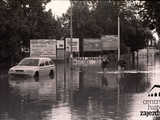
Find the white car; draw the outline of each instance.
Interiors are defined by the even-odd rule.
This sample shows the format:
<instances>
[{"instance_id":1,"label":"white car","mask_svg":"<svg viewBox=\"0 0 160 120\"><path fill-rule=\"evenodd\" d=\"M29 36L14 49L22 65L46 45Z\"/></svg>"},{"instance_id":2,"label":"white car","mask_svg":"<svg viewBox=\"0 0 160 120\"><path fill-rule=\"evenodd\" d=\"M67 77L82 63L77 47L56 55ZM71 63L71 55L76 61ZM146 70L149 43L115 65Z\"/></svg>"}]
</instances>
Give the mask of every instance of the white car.
<instances>
[{"instance_id":1,"label":"white car","mask_svg":"<svg viewBox=\"0 0 160 120\"><path fill-rule=\"evenodd\" d=\"M54 61L53 63L52 59L48 58L32 57L28 57L23 59L17 64L17 65L9 69L8 74L11 75L22 75L26 76L25 75L29 76L38 77L41 75L47 75L45 74L52 75L54 74L55 66Z\"/></svg>"}]
</instances>

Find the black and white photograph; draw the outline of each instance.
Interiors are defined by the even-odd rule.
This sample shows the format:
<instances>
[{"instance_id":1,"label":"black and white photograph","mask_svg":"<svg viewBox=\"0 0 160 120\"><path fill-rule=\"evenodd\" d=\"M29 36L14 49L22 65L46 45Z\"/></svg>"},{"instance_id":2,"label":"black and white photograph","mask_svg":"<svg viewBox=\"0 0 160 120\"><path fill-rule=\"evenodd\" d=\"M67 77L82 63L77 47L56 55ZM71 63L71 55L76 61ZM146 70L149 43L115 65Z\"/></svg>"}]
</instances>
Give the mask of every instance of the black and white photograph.
<instances>
[{"instance_id":1,"label":"black and white photograph","mask_svg":"<svg viewBox=\"0 0 160 120\"><path fill-rule=\"evenodd\" d=\"M0 120L160 120L160 1L138 0L0 0Z\"/></svg>"}]
</instances>

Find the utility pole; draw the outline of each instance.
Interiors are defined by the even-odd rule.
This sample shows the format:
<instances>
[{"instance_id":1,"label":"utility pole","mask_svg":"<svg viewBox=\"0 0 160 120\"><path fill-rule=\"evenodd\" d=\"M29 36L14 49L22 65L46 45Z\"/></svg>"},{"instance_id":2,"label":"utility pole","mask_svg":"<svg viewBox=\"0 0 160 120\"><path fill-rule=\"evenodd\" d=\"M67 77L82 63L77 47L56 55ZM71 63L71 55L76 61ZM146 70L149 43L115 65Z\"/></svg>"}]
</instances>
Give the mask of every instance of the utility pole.
<instances>
[{"instance_id":1,"label":"utility pole","mask_svg":"<svg viewBox=\"0 0 160 120\"><path fill-rule=\"evenodd\" d=\"M118 63L120 59L120 18L118 14ZM118 68L119 68L119 67L118 66Z\"/></svg>"},{"instance_id":2,"label":"utility pole","mask_svg":"<svg viewBox=\"0 0 160 120\"><path fill-rule=\"evenodd\" d=\"M72 27L73 21L73 5L72 0L70 1L71 3L71 14L70 18L71 16L70 27L70 40L71 44L70 42L71 49L70 53L71 51L70 55L71 61L72 64L73 52L72 47L73 33L73 25Z\"/></svg>"}]
</instances>

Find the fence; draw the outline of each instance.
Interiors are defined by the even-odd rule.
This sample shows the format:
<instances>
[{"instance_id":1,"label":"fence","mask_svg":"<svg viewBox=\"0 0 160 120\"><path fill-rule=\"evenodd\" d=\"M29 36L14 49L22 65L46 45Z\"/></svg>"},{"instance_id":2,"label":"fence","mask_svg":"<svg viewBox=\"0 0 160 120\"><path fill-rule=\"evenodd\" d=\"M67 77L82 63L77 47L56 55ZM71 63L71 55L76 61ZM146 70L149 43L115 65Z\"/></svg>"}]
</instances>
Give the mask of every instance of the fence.
<instances>
[{"instance_id":1,"label":"fence","mask_svg":"<svg viewBox=\"0 0 160 120\"><path fill-rule=\"evenodd\" d=\"M77 57L73 59L73 64L76 65L100 65L101 63L101 61L102 57Z\"/></svg>"},{"instance_id":2,"label":"fence","mask_svg":"<svg viewBox=\"0 0 160 120\"><path fill-rule=\"evenodd\" d=\"M79 65L86 66L93 65L100 66L102 61L102 57L98 56L100 57L75 57L73 60L73 64L75 65ZM108 60L108 63L106 67L109 68L117 68L118 63L117 54L110 54L106 55L106 56ZM121 55L121 59L125 61L126 63L126 68L128 69L130 67L131 63L131 54L123 54L125 55Z\"/></svg>"},{"instance_id":3,"label":"fence","mask_svg":"<svg viewBox=\"0 0 160 120\"><path fill-rule=\"evenodd\" d=\"M73 64L76 65L101 65L102 59L102 57L100 56L98 57L77 57L73 59ZM113 54L109 54L111 55L107 55L108 63L108 67L111 67L116 66L117 62L117 56Z\"/></svg>"}]
</instances>

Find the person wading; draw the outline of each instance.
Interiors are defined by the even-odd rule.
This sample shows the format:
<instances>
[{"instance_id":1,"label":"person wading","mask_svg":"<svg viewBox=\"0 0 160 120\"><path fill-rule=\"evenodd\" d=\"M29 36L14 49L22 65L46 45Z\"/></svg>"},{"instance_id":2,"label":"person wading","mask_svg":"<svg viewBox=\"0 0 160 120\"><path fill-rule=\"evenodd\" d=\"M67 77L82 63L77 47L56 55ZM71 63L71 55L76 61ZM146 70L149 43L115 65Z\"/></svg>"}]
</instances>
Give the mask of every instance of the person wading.
<instances>
[{"instance_id":1,"label":"person wading","mask_svg":"<svg viewBox=\"0 0 160 120\"><path fill-rule=\"evenodd\" d=\"M107 57L105 56L106 57L102 57L101 68L102 66L103 73L105 69L109 63L109 61Z\"/></svg>"}]
</instances>

